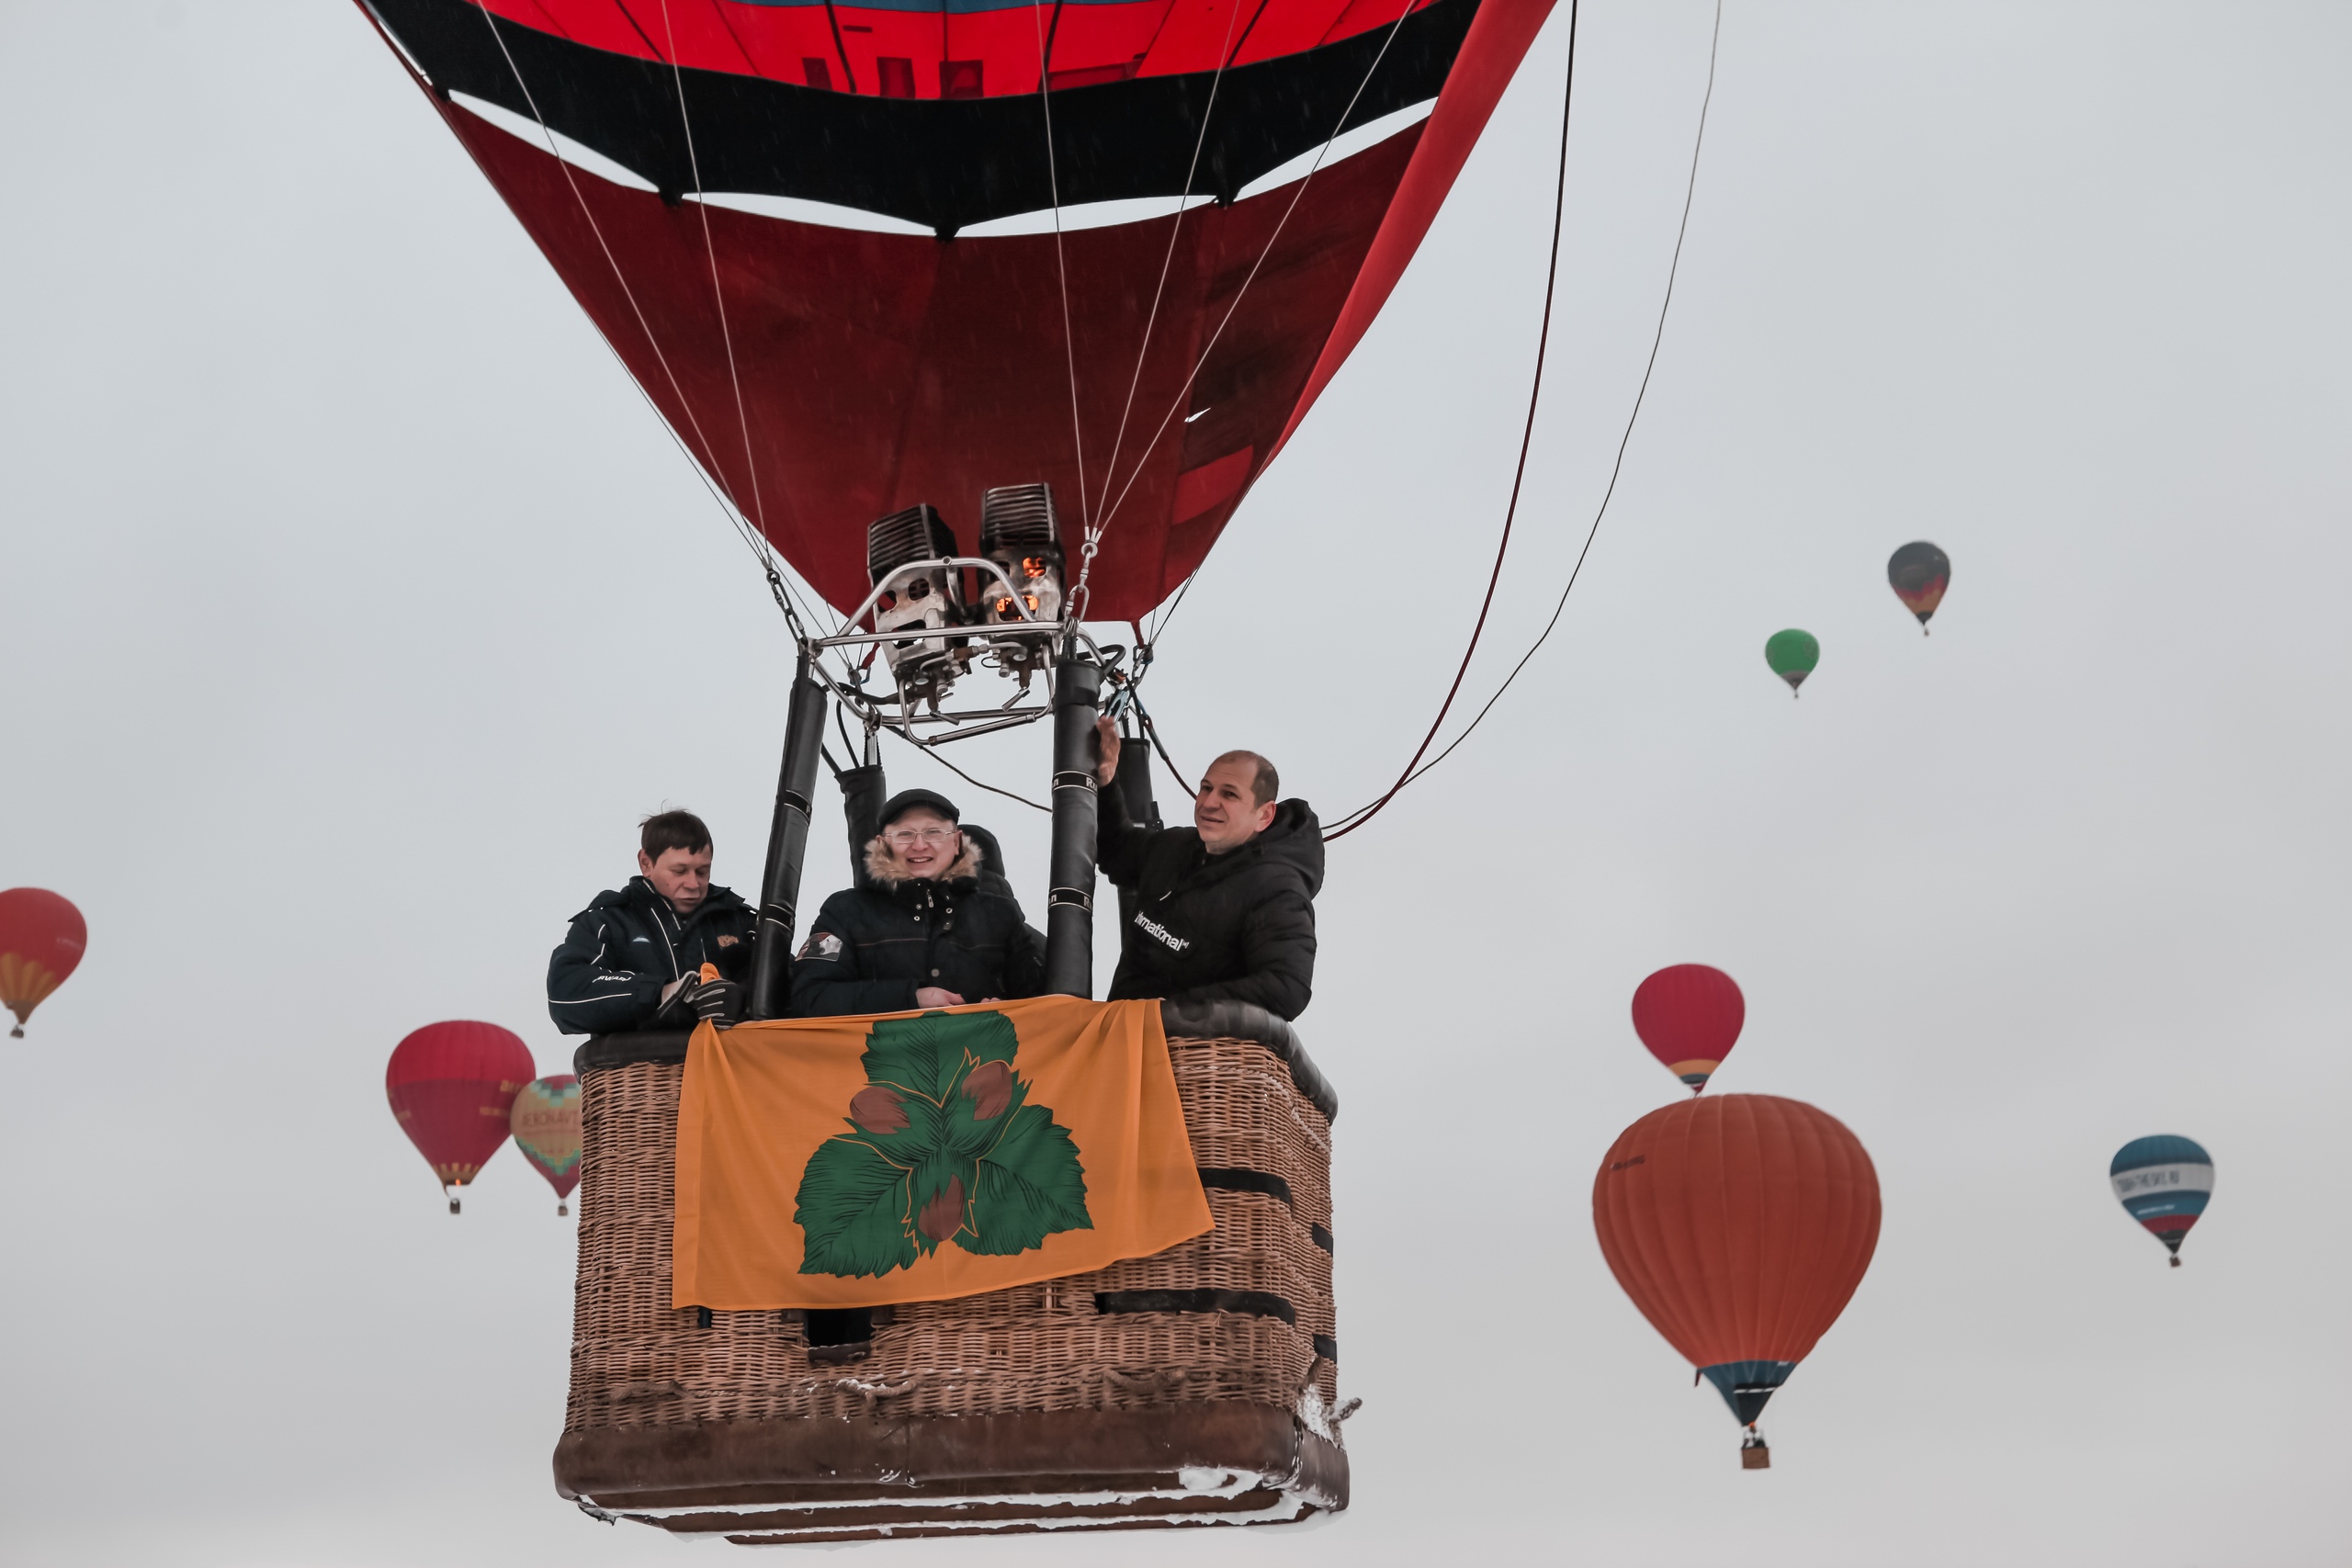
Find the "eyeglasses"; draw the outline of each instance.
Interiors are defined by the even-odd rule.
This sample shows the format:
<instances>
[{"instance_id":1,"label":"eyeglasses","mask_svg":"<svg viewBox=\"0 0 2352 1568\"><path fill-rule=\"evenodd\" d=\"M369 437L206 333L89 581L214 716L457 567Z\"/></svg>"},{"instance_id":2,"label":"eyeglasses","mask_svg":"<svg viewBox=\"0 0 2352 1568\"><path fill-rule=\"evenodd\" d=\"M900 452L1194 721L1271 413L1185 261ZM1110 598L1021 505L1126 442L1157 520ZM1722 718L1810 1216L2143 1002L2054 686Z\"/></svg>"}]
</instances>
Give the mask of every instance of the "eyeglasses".
<instances>
[{"instance_id":1,"label":"eyeglasses","mask_svg":"<svg viewBox=\"0 0 2352 1568\"><path fill-rule=\"evenodd\" d=\"M932 828L918 830L899 829L886 834L888 842L900 849L910 848L919 843L938 846L944 845L956 836L957 829L953 828Z\"/></svg>"}]
</instances>

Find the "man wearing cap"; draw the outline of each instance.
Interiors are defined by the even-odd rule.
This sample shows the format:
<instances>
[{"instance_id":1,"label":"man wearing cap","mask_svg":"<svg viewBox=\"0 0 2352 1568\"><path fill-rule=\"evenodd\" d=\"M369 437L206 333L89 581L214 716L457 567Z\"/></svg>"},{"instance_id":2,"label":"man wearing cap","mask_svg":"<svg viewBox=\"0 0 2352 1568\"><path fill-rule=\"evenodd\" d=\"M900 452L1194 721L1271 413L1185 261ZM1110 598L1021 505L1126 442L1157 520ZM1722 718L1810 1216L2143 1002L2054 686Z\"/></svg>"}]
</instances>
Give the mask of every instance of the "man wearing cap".
<instances>
[{"instance_id":1,"label":"man wearing cap","mask_svg":"<svg viewBox=\"0 0 2352 1568\"><path fill-rule=\"evenodd\" d=\"M958 808L936 792L913 788L894 795L882 809L879 833L865 846L866 886L835 893L821 907L792 970L791 1013L801 1018L917 1010L1036 996L1044 990L1043 953L1016 901L980 887L981 853L960 829Z\"/></svg>"}]
</instances>

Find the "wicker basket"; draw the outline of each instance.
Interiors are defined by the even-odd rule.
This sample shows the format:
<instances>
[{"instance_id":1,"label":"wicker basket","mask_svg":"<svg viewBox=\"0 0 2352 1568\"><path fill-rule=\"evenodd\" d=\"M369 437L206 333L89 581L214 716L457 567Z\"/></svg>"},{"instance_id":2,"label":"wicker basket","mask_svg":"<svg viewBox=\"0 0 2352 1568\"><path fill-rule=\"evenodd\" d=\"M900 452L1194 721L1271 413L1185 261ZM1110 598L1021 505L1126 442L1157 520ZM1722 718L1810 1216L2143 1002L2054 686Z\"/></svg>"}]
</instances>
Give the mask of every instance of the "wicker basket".
<instances>
[{"instance_id":1,"label":"wicker basket","mask_svg":"<svg viewBox=\"0 0 2352 1568\"><path fill-rule=\"evenodd\" d=\"M811 1349L803 1314L671 1307L675 1122L684 1072L679 1038L612 1037L583 1050L580 1248L570 1404L554 1465L559 1490L593 1512L752 1543L1063 1529L1288 1520L1346 1506L1348 1468L1339 1438L1329 1170L1332 1100L1284 1025L1261 1015L1255 1037L1170 1037L1170 1058L1216 1228L1162 1253L1075 1276L955 1300L876 1309L870 1342Z\"/></svg>"}]
</instances>

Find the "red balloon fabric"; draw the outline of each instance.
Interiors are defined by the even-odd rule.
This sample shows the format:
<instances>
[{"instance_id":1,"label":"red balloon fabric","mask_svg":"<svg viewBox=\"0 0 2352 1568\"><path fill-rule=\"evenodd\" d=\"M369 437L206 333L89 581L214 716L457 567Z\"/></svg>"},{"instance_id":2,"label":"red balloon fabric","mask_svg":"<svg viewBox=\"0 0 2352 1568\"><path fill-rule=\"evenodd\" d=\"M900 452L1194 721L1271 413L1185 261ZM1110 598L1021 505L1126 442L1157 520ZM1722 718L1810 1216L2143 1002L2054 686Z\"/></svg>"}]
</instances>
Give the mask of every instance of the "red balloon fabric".
<instances>
[{"instance_id":1,"label":"red balloon fabric","mask_svg":"<svg viewBox=\"0 0 2352 1568\"><path fill-rule=\"evenodd\" d=\"M511 1111L516 1096L537 1075L531 1052L514 1032L485 1022L459 1021L431 1024L411 1033L396 1046L386 1069L386 1092L396 1119L446 1188L468 1185L509 1135Z\"/></svg>"},{"instance_id":2,"label":"red balloon fabric","mask_svg":"<svg viewBox=\"0 0 2352 1568\"><path fill-rule=\"evenodd\" d=\"M1647 976L1637 988L1631 1006L1634 1029L1649 1051L1697 1095L1737 1041L1745 1021L1745 999L1736 983L1724 972L1704 964L1686 964L1665 967Z\"/></svg>"},{"instance_id":3,"label":"red balloon fabric","mask_svg":"<svg viewBox=\"0 0 2352 1568\"><path fill-rule=\"evenodd\" d=\"M1752 1424L1764 1401L1838 1318L1868 1269L1881 1226L1880 1195L1873 1165L1858 1138L1835 1118L1806 1103L1771 1096L1733 1094L1678 1102L1644 1117L1621 1134L1601 1163L1593 1188L1594 1224L1602 1252L1620 1284L1651 1325L1717 1386L1742 1421Z\"/></svg>"},{"instance_id":4,"label":"red balloon fabric","mask_svg":"<svg viewBox=\"0 0 2352 1568\"><path fill-rule=\"evenodd\" d=\"M917 502L935 504L972 552L984 488L1046 480L1066 519L1106 525L1090 580L1089 619L1140 617L1188 577L1390 296L1554 0L1149 0L1068 5L748 4L717 0L363 0L364 8L695 459L824 598L846 613L867 594L866 525ZM551 154L541 124L601 158L609 178ZM1345 125L1374 142L1334 151L1306 174Z\"/></svg>"},{"instance_id":5,"label":"red balloon fabric","mask_svg":"<svg viewBox=\"0 0 2352 1568\"><path fill-rule=\"evenodd\" d=\"M82 960L86 945L86 926L77 908L62 896L40 888L20 887L0 891L0 1002L12 1011L17 1021L11 1036L20 1038L34 1010L73 973Z\"/></svg>"}]
</instances>

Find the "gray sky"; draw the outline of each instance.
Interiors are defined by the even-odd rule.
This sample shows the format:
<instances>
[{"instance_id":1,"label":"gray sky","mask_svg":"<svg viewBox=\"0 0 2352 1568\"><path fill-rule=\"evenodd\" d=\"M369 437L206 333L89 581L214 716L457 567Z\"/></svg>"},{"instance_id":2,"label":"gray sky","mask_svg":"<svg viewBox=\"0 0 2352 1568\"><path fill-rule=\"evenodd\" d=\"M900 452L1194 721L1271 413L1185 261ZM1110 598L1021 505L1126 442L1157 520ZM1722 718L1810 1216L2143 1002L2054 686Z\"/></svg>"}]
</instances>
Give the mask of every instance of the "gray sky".
<instances>
[{"instance_id":1,"label":"gray sky","mask_svg":"<svg viewBox=\"0 0 2352 1568\"><path fill-rule=\"evenodd\" d=\"M2346 243L2352 236L2352 12L2330 6L1733 5L1678 303L1617 501L1562 627L1485 731L1332 859L1309 1045L1342 1089L1337 1227L1355 1508L1308 1530L862 1548L872 1561L1630 1563L2321 1565L2343 1561L2352 1438L2324 1373L2352 1283L2340 1198L2352 669L2337 601L2352 573ZM383 1058L408 1029L450 1016L501 1021L564 1071L538 986L565 917L625 874L635 818L671 801L711 818L725 882L756 883L789 647L739 543L534 249L353 9L320 0L0 6L0 124L16 156L0 250L0 883L59 888L88 915L89 960L1 1057L0 1562L49 1565L581 1564L672 1561L683 1545L582 1518L550 1490L569 1334L571 1225L519 1156L501 1154L454 1223L381 1102ZM1476 604L1509 482L1539 301L1566 8L1561 8L1385 316L1225 538L1164 643L1155 705L1182 760L1255 744L1328 816L1375 794L1432 712ZM1856 1130L1882 1173L1886 1223L1870 1278L1766 1416L1776 1468L1740 1472L1732 1418L1615 1289L1591 1236L1589 1179L1616 1130L1680 1092L1633 1038L1626 1002L1645 973L1680 960L1719 964L1747 989L1749 1028L1716 1086L1810 1100ZM1600 494L1655 320L1706 61L1705 5L1588 6L1556 353L1510 577L1470 688L1483 695L1540 624ZM2177 1272L2108 1194L2109 1154L2148 1132L2187 1133L2214 1152L2219 1192ZM1954 589L1925 640L1883 585L1887 553L1918 536L1952 553ZM1793 624L1823 638L1821 670L1793 704L1762 665L1764 637ZM1044 818L974 798L1042 905ZM1041 787L1047 760L1031 737L974 743L988 775ZM1437 604L1425 640L1363 629L1409 591ZM846 870L828 824L811 899ZM894 782L955 783L896 750Z\"/></svg>"}]
</instances>

